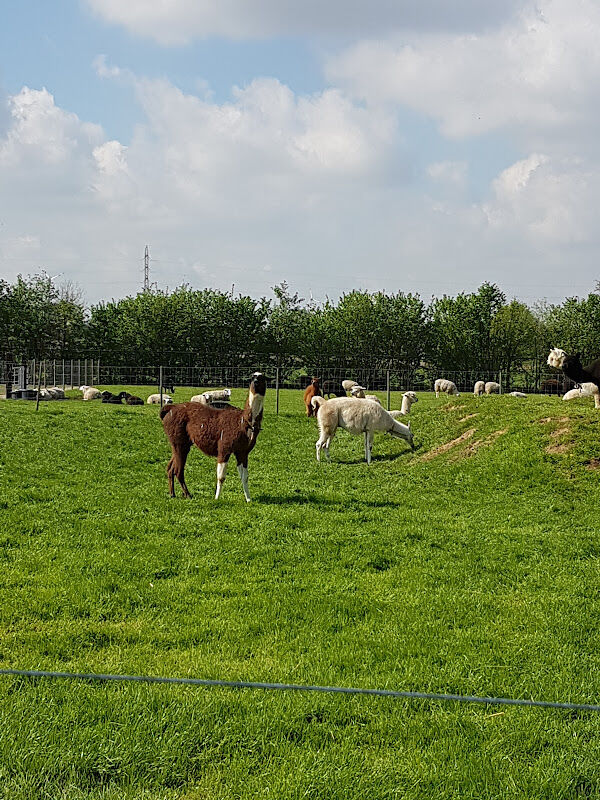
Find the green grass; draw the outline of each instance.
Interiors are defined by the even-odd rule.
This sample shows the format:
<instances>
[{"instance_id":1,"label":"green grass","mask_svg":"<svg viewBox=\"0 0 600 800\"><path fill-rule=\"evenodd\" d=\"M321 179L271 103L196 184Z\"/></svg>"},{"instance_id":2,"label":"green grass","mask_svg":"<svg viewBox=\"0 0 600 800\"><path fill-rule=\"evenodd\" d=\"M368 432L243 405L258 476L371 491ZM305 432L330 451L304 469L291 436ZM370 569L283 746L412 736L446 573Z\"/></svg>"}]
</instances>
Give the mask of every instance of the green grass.
<instances>
[{"instance_id":1,"label":"green grass","mask_svg":"<svg viewBox=\"0 0 600 800\"><path fill-rule=\"evenodd\" d=\"M417 451L390 437L376 437L373 464L364 464L362 440L340 431L331 446L332 463L315 463L316 423L305 418L300 392L282 392L280 416L275 417L273 391L267 397L264 427L250 461L251 504L246 504L233 463L219 503L214 500L215 461L192 451L185 476L194 498L169 500L165 472L169 449L154 406L130 407L71 401L41 404L0 402L0 667L159 675L369 687L598 703L600 699L600 519L598 453L599 419L591 401L563 403L555 398L465 397L438 400L424 393L410 413ZM600 714L355 697L21 679L0 677L0 798L194 800L225 798L600 798ZM436 449L471 429L471 436L435 456Z\"/></svg>"}]
</instances>

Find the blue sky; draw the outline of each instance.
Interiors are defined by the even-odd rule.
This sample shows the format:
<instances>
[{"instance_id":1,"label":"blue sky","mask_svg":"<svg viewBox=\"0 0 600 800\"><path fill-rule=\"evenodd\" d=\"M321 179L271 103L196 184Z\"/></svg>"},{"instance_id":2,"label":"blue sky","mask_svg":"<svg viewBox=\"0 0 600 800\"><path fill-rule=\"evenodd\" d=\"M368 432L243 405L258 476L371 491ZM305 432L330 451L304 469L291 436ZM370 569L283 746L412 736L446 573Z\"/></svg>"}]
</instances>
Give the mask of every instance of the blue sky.
<instances>
[{"instance_id":1,"label":"blue sky","mask_svg":"<svg viewBox=\"0 0 600 800\"><path fill-rule=\"evenodd\" d=\"M585 294L595 287L598 235L594 211L600 187L600 167L596 147L600 14L594 3L581 0L481 4L474 0L370 3L308 0L301 8L284 0L228 0L220 5L180 0L148 5L140 0L62 0L61 4L27 0L6 9L0 34L0 272L6 279L41 268L80 285L88 301L135 292L140 287L143 246L150 245L152 278L162 287L182 282L269 296L272 284L285 280L303 295L319 299L353 289L419 292L425 297L475 288L485 280L495 281L511 296L556 301L569 294Z\"/></svg>"}]
</instances>

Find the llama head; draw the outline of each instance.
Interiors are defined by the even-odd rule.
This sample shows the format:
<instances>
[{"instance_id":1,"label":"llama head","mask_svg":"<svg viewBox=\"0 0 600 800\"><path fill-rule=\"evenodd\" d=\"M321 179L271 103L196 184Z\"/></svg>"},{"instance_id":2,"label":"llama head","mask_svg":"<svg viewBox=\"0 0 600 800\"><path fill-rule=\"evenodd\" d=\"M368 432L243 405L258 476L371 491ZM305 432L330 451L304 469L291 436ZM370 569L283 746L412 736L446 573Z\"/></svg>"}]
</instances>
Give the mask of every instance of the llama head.
<instances>
[{"instance_id":1,"label":"llama head","mask_svg":"<svg viewBox=\"0 0 600 800\"><path fill-rule=\"evenodd\" d=\"M563 368L564 360L567 356L567 354L564 350L555 347L551 349L547 360L547 364L552 367L559 369Z\"/></svg>"},{"instance_id":2,"label":"llama head","mask_svg":"<svg viewBox=\"0 0 600 800\"><path fill-rule=\"evenodd\" d=\"M418 401L418 399L415 392L413 391L408 391L403 394L403 397L406 397L413 403Z\"/></svg>"},{"instance_id":3,"label":"llama head","mask_svg":"<svg viewBox=\"0 0 600 800\"><path fill-rule=\"evenodd\" d=\"M365 388L357 384L352 387L350 392L352 397L364 398Z\"/></svg>"},{"instance_id":4,"label":"llama head","mask_svg":"<svg viewBox=\"0 0 600 800\"><path fill-rule=\"evenodd\" d=\"M250 384L248 400L248 405L251 411L251 419L253 423L262 413L264 403L264 399L266 392L266 384L267 380L265 375L260 372L255 372L252 376Z\"/></svg>"}]
</instances>

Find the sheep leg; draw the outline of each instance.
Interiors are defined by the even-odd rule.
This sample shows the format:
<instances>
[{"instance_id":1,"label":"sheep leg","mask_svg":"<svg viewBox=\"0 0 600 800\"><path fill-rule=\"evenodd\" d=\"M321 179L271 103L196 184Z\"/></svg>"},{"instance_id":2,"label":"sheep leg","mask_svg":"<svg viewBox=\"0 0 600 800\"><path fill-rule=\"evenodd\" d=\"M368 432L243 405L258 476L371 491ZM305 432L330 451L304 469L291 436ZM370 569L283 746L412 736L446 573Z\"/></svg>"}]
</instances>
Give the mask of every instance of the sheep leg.
<instances>
[{"instance_id":1,"label":"sheep leg","mask_svg":"<svg viewBox=\"0 0 600 800\"><path fill-rule=\"evenodd\" d=\"M227 469L227 462L226 461L222 462L217 462L217 486L216 490L215 499L219 499L221 493L222 487L225 481Z\"/></svg>"},{"instance_id":2,"label":"sheep leg","mask_svg":"<svg viewBox=\"0 0 600 800\"><path fill-rule=\"evenodd\" d=\"M364 436L365 444L365 457L368 465L371 463L371 455L373 443L374 436L373 432L365 432Z\"/></svg>"},{"instance_id":3,"label":"sheep leg","mask_svg":"<svg viewBox=\"0 0 600 800\"><path fill-rule=\"evenodd\" d=\"M248 488L248 467L246 462L245 466L243 463L238 463L237 467L240 477L242 484L243 491L247 502L251 501Z\"/></svg>"}]
</instances>

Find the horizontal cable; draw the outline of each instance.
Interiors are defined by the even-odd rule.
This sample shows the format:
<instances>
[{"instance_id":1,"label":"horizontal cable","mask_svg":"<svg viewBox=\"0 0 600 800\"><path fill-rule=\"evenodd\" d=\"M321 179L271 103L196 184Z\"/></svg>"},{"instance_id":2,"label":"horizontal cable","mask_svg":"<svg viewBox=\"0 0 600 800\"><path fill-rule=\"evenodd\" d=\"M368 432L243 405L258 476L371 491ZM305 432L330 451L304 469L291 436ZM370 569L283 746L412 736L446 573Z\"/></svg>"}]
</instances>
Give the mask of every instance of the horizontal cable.
<instances>
[{"instance_id":1,"label":"horizontal cable","mask_svg":"<svg viewBox=\"0 0 600 800\"><path fill-rule=\"evenodd\" d=\"M323 686L277 683L219 680L149 676L143 676L85 673L11 669L0 669L0 675L33 678L53 678L103 682L133 682L154 684L187 685L203 687L216 687L240 689L312 692L424 700L532 707L586 711L600 711L600 705L592 704L496 697L484 697L467 695L345 687Z\"/></svg>"}]
</instances>

